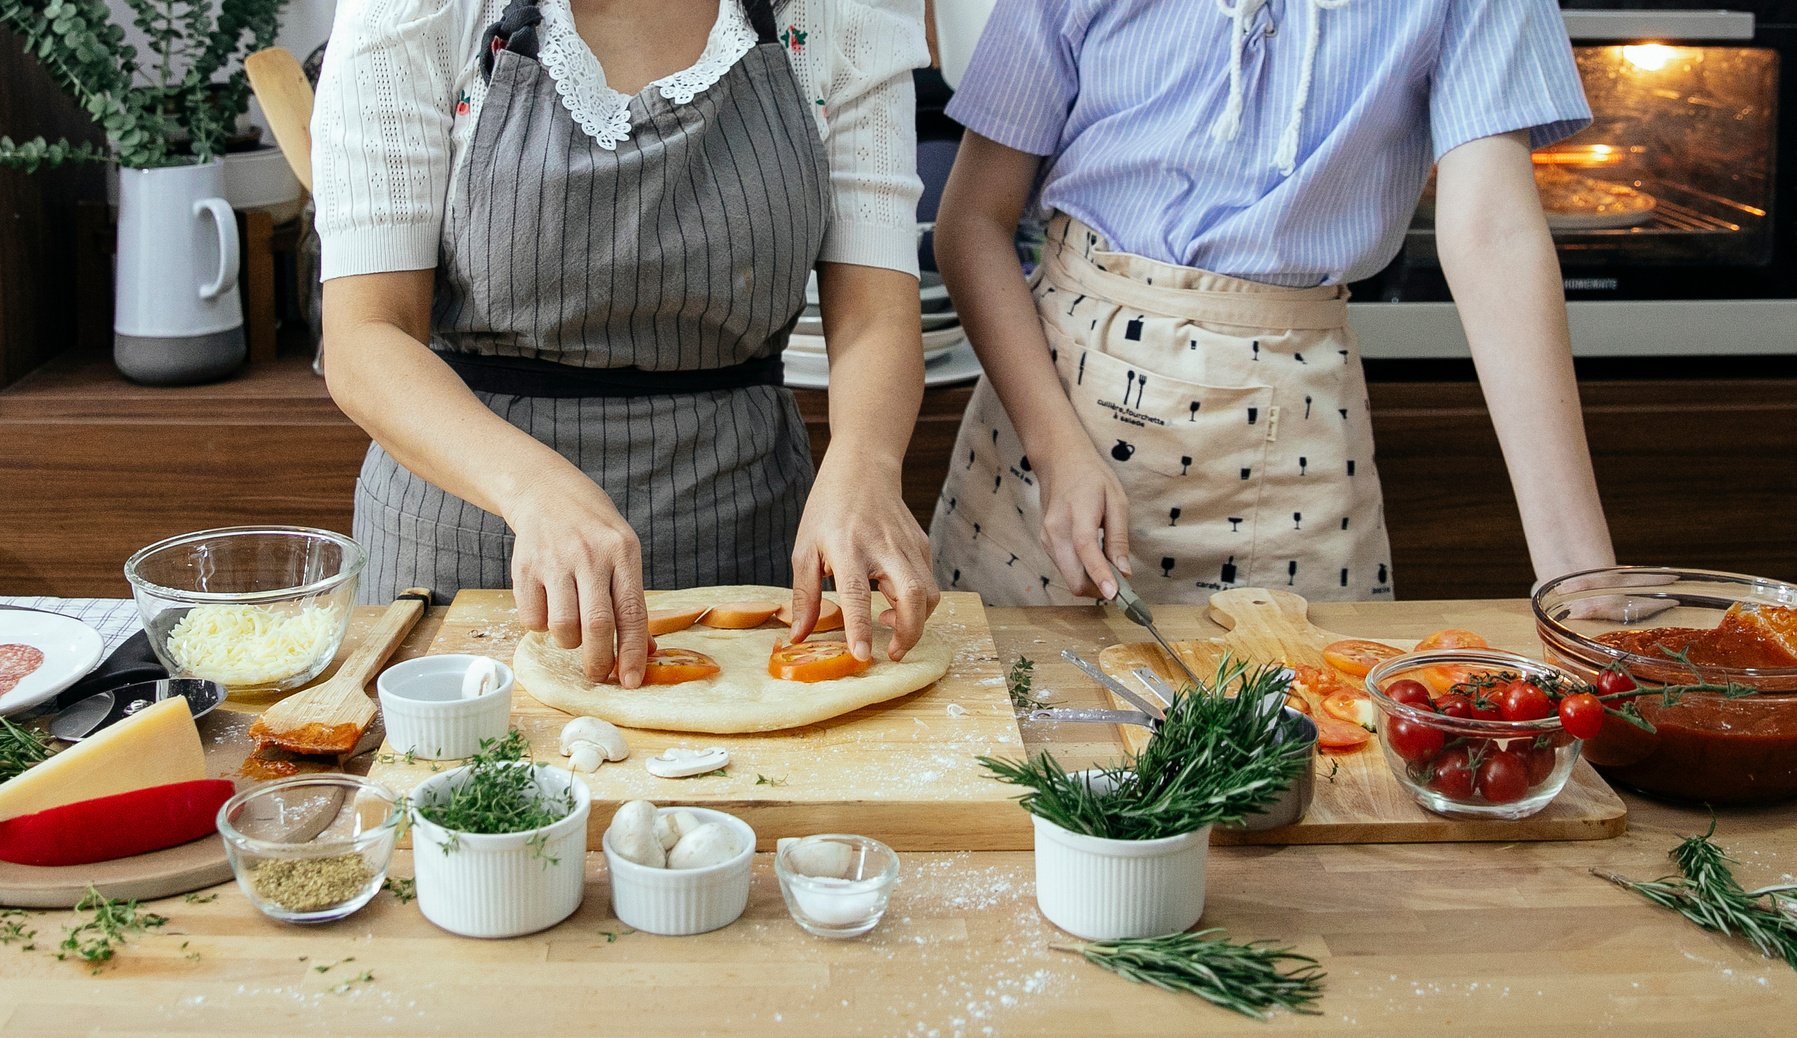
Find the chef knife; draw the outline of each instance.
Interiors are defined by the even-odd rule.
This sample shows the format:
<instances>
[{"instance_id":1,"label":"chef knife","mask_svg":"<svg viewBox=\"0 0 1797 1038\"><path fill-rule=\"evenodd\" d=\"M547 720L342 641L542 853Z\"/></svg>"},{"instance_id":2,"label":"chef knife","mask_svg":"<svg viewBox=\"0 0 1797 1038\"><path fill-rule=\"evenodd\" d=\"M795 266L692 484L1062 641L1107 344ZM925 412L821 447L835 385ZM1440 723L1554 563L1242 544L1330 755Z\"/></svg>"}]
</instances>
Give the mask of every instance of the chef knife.
<instances>
[{"instance_id":1,"label":"chef knife","mask_svg":"<svg viewBox=\"0 0 1797 1038\"><path fill-rule=\"evenodd\" d=\"M1139 597L1126 577L1113 563L1111 567L1116 583L1116 592L1109 601L1122 610L1127 618L1144 628L1162 648L1171 661L1184 673L1189 681L1196 687L1205 687L1203 683L1155 626L1151 610Z\"/></svg>"},{"instance_id":2,"label":"chef knife","mask_svg":"<svg viewBox=\"0 0 1797 1038\"><path fill-rule=\"evenodd\" d=\"M1142 711L1087 708L1039 708L1028 714L1029 718L1037 720L1137 725L1153 730L1159 726L1159 720Z\"/></svg>"}]
</instances>

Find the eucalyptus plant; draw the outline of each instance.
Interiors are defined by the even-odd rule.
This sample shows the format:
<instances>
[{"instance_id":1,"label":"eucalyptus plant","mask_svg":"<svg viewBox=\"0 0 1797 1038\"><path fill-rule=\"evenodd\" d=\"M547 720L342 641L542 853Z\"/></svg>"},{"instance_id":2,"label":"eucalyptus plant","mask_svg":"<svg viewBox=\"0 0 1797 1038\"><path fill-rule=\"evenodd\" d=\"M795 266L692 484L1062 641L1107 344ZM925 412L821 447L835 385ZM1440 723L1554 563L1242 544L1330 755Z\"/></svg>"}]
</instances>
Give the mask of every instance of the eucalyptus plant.
<instances>
[{"instance_id":1,"label":"eucalyptus plant","mask_svg":"<svg viewBox=\"0 0 1797 1038\"><path fill-rule=\"evenodd\" d=\"M107 147L40 138L19 142L0 136L0 167L30 170L77 161L111 161L128 168L152 168L202 163L222 155L235 120L246 110L249 88L240 57L272 44L287 0L125 0L137 29L147 38L147 57L129 43L105 0L0 0L0 23L22 36L25 52L35 57L106 135Z\"/></svg>"}]
</instances>

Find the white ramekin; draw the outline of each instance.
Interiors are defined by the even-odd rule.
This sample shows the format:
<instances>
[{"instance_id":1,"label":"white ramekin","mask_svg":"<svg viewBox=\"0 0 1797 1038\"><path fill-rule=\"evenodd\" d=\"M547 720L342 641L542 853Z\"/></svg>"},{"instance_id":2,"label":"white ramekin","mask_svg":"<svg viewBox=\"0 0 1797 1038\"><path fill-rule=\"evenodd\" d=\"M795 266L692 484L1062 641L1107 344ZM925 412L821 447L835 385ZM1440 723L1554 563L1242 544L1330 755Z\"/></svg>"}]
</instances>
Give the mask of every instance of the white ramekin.
<instances>
[{"instance_id":1,"label":"white ramekin","mask_svg":"<svg viewBox=\"0 0 1797 1038\"><path fill-rule=\"evenodd\" d=\"M1074 833L1033 815L1037 907L1057 927L1088 941L1156 936L1188 930L1200 920L1204 908L1210 825L1191 833L1151 840L1117 840ZM1088 772L1083 775L1096 787L1108 784L1100 772Z\"/></svg>"},{"instance_id":2,"label":"white ramekin","mask_svg":"<svg viewBox=\"0 0 1797 1038\"><path fill-rule=\"evenodd\" d=\"M751 882L751 867L756 839L753 829L736 817L720 811L696 807L662 807L658 815L679 811L692 813L701 822L719 822L736 834L742 845L738 854L724 863L697 869L670 869L645 866L620 857L613 851L608 832L602 842L610 876L613 912L620 921L636 930L667 936L693 935L719 929L737 920L746 908Z\"/></svg>"},{"instance_id":3,"label":"white ramekin","mask_svg":"<svg viewBox=\"0 0 1797 1038\"><path fill-rule=\"evenodd\" d=\"M378 675L377 688L389 748L396 753L410 753L421 759L464 759L478 752L481 740L503 738L508 730L514 675L508 665L494 660L500 679L493 690L473 699L461 699L462 679L472 662L486 657L465 654L445 654L420 657L398 663Z\"/></svg>"},{"instance_id":4,"label":"white ramekin","mask_svg":"<svg viewBox=\"0 0 1797 1038\"><path fill-rule=\"evenodd\" d=\"M551 797L573 790L575 807L569 815L540 830L502 835L451 833L413 811L413 860L418 904L426 918L445 930L465 936L487 938L513 937L546 929L566 919L580 906L584 893L584 854L591 795L586 784L564 770L535 764L539 789ZM412 792L412 803L427 802L436 791L465 781L467 767L429 777ZM532 843L542 833L541 844Z\"/></svg>"}]
</instances>

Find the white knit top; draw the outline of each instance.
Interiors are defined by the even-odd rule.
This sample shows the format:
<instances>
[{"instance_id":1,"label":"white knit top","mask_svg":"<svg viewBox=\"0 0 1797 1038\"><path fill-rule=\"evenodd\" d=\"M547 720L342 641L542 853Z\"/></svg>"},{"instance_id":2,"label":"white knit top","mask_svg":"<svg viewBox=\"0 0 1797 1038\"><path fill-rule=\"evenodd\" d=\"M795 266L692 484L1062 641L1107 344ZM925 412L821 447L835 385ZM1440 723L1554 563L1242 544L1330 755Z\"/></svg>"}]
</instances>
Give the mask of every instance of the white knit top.
<instances>
[{"instance_id":1,"label":"white knit top","mask_svg":"<svg viewBox=\"0 0 1797 1038\"><path fill-rule=\"evenodd\" d=\"M455 158L468 146L485 92L478 61L482 33L502 14L508 0L340 0L312 118L313 173L324 278L435 267L438 261L439 234ZM834 213L819 259L916 272L915 207L922 188L915 171L914 97L909 71L928 62L920 0L787 0L774 6L778 27L803 95L811 100L830 168ZM608 86L598 61L576 32L567 0L542 0L539 58L574 120L602 147L612 148L629 134L628 97ZM649 85L674 104L686 104L720 79L757 41L739 0L719 0L719 17L696 64Z\"/></svg>"}]
</instances>

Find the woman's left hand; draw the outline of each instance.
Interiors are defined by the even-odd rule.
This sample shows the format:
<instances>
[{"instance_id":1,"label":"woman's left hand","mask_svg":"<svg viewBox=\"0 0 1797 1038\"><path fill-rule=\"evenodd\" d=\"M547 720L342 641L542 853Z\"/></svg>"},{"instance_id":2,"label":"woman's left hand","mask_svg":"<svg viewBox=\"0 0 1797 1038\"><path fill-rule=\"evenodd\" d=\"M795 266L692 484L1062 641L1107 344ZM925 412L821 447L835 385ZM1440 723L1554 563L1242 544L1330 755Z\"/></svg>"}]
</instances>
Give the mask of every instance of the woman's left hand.
<instances>
[{"instance_id":1,"label":"woman's left hand","mask_svg":"<svg viewBox=\"0 0 1797 1038\"><path fill-rule=\"evenodd\" d=\"M871 471L863 458L860 464L832 453L821 466L800 523L794 552L792 641L808 637L819 613L823 577L834 577L844 618L846 639L857 659L872 659L870 590L877 588L891 603L878 620L893 630L886 654L896 663L919 641L925 622L941 598L932 575L930 542L902 500L898 471Z\"/></svg>"}]
</instances>

